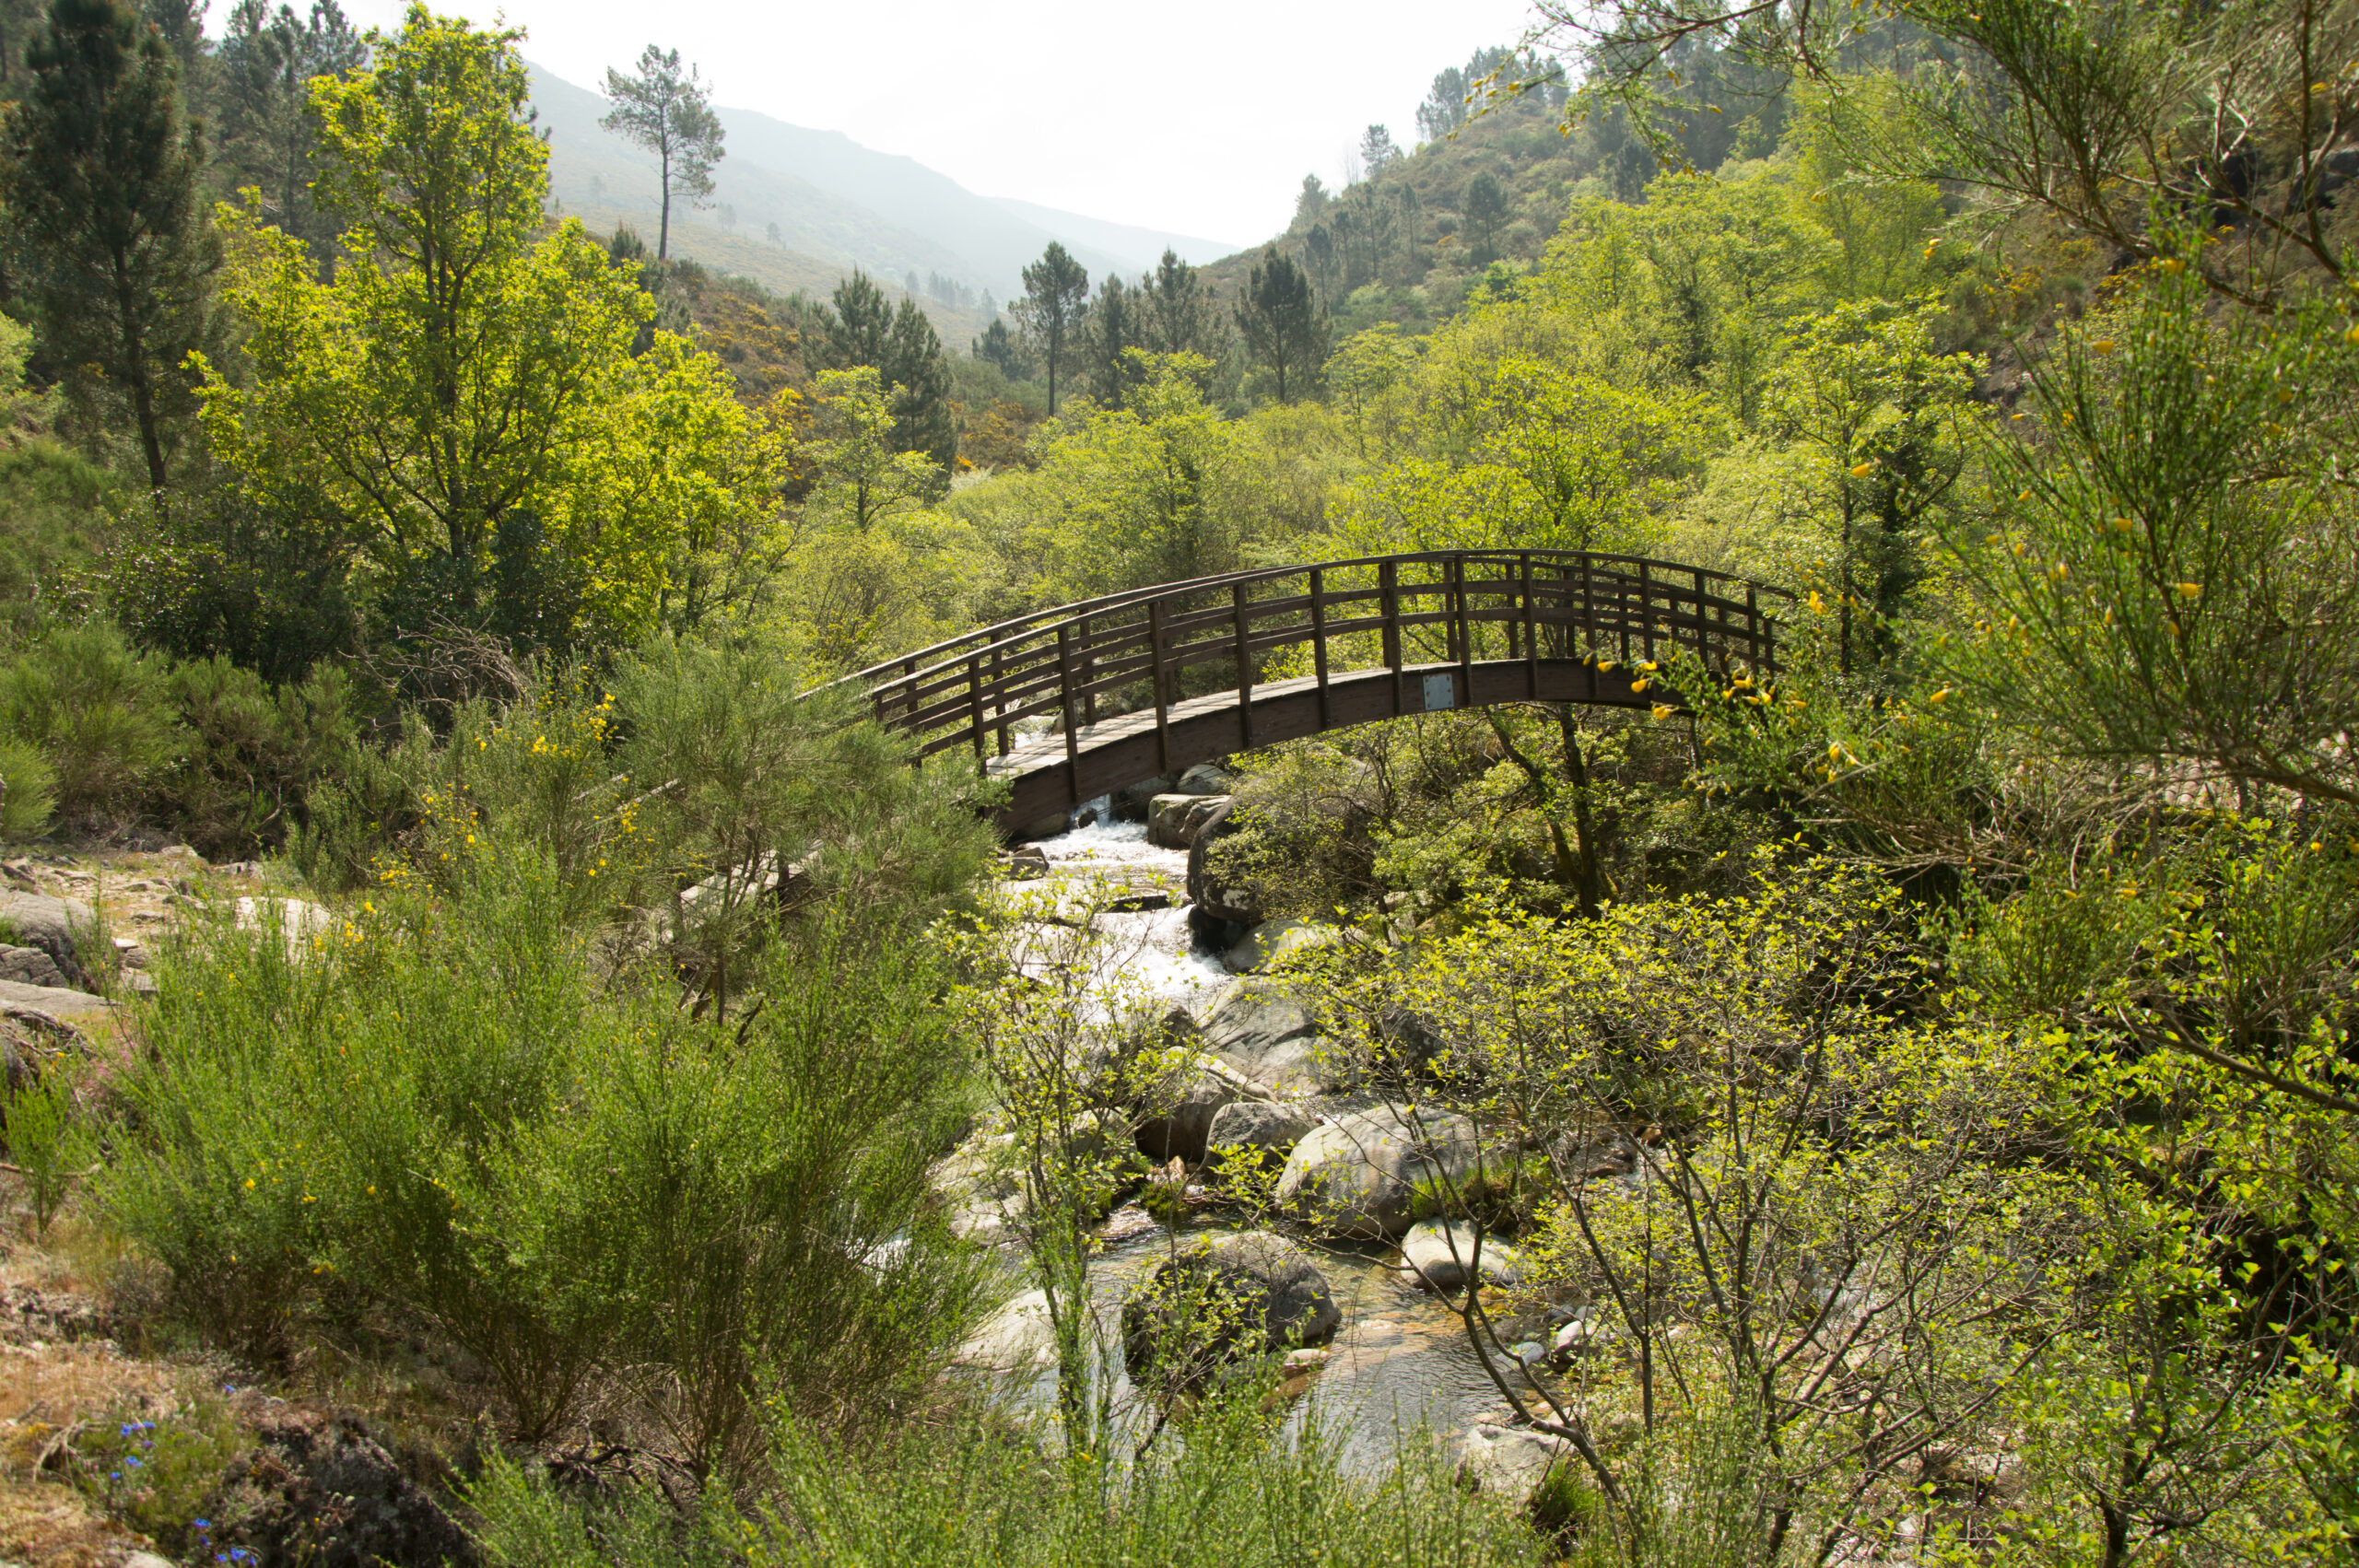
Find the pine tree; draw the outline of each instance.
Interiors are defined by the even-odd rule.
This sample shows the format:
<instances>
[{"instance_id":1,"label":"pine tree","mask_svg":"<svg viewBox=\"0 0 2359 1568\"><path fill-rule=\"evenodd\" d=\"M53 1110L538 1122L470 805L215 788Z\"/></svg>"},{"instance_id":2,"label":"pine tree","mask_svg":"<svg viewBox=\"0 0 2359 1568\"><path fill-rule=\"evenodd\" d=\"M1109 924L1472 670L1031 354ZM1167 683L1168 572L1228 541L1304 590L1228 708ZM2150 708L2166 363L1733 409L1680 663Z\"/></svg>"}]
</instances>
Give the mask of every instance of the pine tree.
<instances>
[{"instance_id":1,"label":"pine tree","mask_svg":"<svg viewBox=\"0 0 2359 1568\"><path fill-rule=\"evenodd\" d=\"M1084 328L1089 290L1087 271L1057 241L1051 240L1039 262L1022 270L1027 297L1014 307L1018 321L1039 346L1045 361L1050 416L1056 413L1060 370L1065 367Z\"/></svg>"},{"instance_id":2,"label":"pine tree","mask_svg":"<svg viewBox=\"0 0 2359 1568\"><path fill-rule=\"evenodd\" d=\"M193 407L194 384L181 367L205 333L210 278L220 252L199 199L195 181L203 162L200 135L182 116L173 51L121 0L54 0L45 28L26 50L31 92L6 122L0 193L20 230L45 356L127 399L151 486L167 485L165 427Z\"/></svg>"},{"instance_id":3,"label":"pine tree","mask_svg":"<svg viewBox=\"0 0 2359 1568\"><path fill-rule=\"evenodd\" d=\"M1092 392L1100 403L1110 408L1121 408L1131 375L1123 357L1128 350L1141 345L1141 323L1134 298L1118 275L1109 274L1101 285L1097 298L1089 311L1084 343L1086 374Z\"/></svg>"},{"instance_id":4,"label":"pine tree","mask_svg":"<svg viewBox=\"0 0 2359 1568\"><path fill-rule=\"evenodd\" d=\"M317 163L317 121L310 107L309 83L317 76L346 76L366 63L366 46L334 0L313 0L307 23L287 4L271 12L265 0L242 0L232 13L216 55L217 106L214 119L219 188L257 187L264 193L265 212L276 228L304 239L323 262L334 252L334 225L321 214L309 189Z\"/></svg>"},{"instance_id":5,"label":"pine tree","mask_svg":"<svg viewBox=\"0 0 2359 1568\"><path fill-rule=\"evenodd\" d=\"M639 59L636 74L628 76L608 68L604 91L614 105L599 123L603 128L626 137L659 156L662 207L657 260L668 260L668 223L675 190L693 206L708 206L714 189L711 168L723 155L724 130L710 104L709 90L693 65L683 76L678 51L663 51L651 43Z\"/></svg>"},{"instance_id":6,"label":"pine tree","mask_svg":"<svg viewBox=\"0 0 2359 1568\"><path fill-rule=\"evenodd\" d=\"M1249 353L1273 372L1279 402L1289 402L1294 392L1303 391L1324 357L1328 324L1318 305L1308 274L1273 246L1266 247L1262 260L1250 267L1245 295L1237 310L1237 322Z\"/></svg>"},{"instance_id":7,"label":"pine tree","mask_svg":"<svg viewBox=\"0 0 2359 1568\"><path fill-rule=\"evenodd\" d=\"M1217 358L1220 351L1217 315L1197 269L1181 261L1173 250L1166 249L1155 273L1141 281L1140 294L1141 342L1157 354L1192 352Z\"/></svg>"},{"instance_id":8,"label":"pine tree","mask_svg":"<svg viewBox=\"0 0 2359 1568\"><path fill-rule=\"evenodd\" d=\"M947 357L930 319L913 299L903 299L897 310L874 281L857 269L835 289L822 352L827 369L846 369L865 366L876 369L895 417L890 444L893 451L921 452L946 468L956 458L956 429L950 405L952 389Z\"/></svg>"}]
</instances>

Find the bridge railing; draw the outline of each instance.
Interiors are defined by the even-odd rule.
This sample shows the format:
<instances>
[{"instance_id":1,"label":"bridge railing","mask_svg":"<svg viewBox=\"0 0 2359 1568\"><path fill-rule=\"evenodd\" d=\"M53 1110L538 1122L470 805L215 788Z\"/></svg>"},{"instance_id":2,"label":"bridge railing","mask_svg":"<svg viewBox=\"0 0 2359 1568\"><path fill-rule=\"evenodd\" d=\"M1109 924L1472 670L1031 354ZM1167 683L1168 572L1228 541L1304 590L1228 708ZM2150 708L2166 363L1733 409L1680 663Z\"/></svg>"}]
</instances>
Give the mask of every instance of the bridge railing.
<instances>
[{"instance_id":1,"label":"bridge railing","mask_svg":"<svg viewBox=\"0 0 2359 1568\"><path fill-rule=\"evenodd\" d=\"M967 745L980 758L1010 753L1026 721L1046 718L1068 738L1103 719L1155 708L1159 725L1171 708L1192 697L1234 690L1250 736L1252 690L1275 679L1314 678L1322 691L1332 675L1364 670L1510 661L1606 660L1630 664L1678 649L1697 653L1719 669L1775 672L1777 621L1771 607L1791 594L1718 572L1637 556L1536 550L1423 552L1233 573L1101 597L983 627L844 678L865 686L879 720L919 739L924 754Z\"/></svg>"}]
</instances>

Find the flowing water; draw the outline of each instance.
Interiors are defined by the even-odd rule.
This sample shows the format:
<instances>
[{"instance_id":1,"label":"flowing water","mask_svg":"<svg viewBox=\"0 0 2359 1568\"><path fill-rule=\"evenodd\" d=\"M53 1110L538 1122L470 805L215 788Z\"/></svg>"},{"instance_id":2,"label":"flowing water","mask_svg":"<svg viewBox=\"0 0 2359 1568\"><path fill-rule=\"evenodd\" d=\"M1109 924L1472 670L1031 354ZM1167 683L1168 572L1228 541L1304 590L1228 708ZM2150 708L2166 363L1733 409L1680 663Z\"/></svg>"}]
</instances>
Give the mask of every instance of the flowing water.
<instances>
[{"instance_id":1,"label":"flowing water","mask_svg":"<svg viewBox=\"0 0 2359 1568\"><path fill-rule=\"evenodd\" d=\"M1403 1284L1397 1250L1329 1243L1298 1233L1293 1236L1322 1272L1344 1318L1322 1366L1307 1383L1289 1383L1288 1393L1304 1393L1287 1419L1294 1427L1313 1415L1341 1441L1348 1466L1372 1471L1388 1462L1408 1432L1454 1434L1504 1404L1454 1314L1431 1293ZM1140 989L1201 1015L1232 977L1217 956L1192 951L1184 896L1187 853L1149 845L1144 825L1106 821L1102 802L1094 803L1100 821L1038 843L1055 878L1098 877L1136 886L1151 872L1169 887L1170 907L1101 917L1107 938L1127 954L1122 977ZM1118 1346L1121 1305L1175 1247L1236 1232L1236 1223L1215 1218L1179 1221L1175 1231L1131 1205L1108 1222L1106 1245L1089 1270L1094 1305L1105 1343ZM1000 1319L997 1345L975 1359L1019 1405L1044 1410L1054 1404L1056 1372L1045 1353L1045 1319L1026 1316L1023 1297ZM1117 1409L1131 1406L1129 1380L1115 1365Z\"/></svg>"}]
</instances>

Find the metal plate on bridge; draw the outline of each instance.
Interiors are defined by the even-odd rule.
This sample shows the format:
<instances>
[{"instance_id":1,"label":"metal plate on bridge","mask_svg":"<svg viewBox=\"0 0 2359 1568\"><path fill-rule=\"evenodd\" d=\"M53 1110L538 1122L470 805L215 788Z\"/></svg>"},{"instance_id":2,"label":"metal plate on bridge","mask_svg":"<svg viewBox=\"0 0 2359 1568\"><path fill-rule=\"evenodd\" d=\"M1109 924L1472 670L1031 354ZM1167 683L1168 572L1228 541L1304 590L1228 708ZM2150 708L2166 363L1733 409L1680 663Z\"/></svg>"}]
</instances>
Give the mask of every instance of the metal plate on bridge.
<instances>
[{"instance_id":1,"label":"metal plate on bridge","mask_svg":"<svg viewBox=\"0 0 2359 1568\"><path fill-rule=\"evenodd\" d=\"M1455 706L1455 679L1452 673L1428 673L1423 677L1424 710L1436 711L1449 709Z\"/></svg>"}]
</instances>

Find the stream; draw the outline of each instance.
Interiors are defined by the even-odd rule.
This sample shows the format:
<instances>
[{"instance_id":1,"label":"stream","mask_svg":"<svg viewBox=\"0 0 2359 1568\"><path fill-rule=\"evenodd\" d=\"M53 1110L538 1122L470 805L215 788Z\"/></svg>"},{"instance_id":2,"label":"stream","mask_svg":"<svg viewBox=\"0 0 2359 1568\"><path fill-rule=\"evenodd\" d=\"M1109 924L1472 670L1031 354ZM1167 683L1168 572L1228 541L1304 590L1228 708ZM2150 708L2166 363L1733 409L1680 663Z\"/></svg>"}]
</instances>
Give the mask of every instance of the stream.
<instances>
[{"instance_id":1,"label":"stream","mask_svg":"<svg viewBox=\"0 0 2359 1568\"><path fill-rule=\"evenodd\" d=\"M1347 1469L1372 1474L1390 1465L1406 1436L1423 1431L1448 1437L1502 1407L1502 1399L1469 1345L1458 1316L1431 1293L1402 1283L1399 1250L1378 1244L1332 1243L1292 1230L1289 1235L1322 1273L1344 1319L1317 1374L1287 1383L1286 1393L1300 1393L1285 1419L1289 1435L1315 1418L1339 1446ZM1134 884L1152 872L1171 889L1170 907L1100 917L1108 939L1129 954L1121 979L1157 999L1202 1015L1233 977L1217 955L1192 950L1184 893L1188 853L1149 844L1144 825L1103 820L1107 802L1098 802L1099 822L1038 843L1055 878L1103 877ZM1139 1422L1144 1415L1120 1364L1120 1314L1123 1301L1175 1247L1238 1232L1236 1222L1212 1215L1165 1225L1134 1203L1117 1211L1106 1223L1104 1246L1089 1269L1092 1305L1111 1354L1117 1421ZM1015 1296L970 1347L966 1364L1019 1408L1045 1412L1054 1408L1056 1375L1039 1292Z\"/></svg>"}]
</instances>

